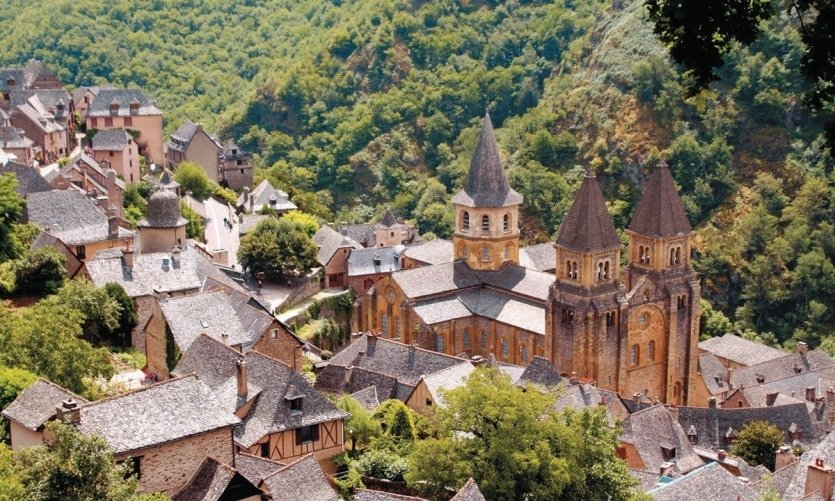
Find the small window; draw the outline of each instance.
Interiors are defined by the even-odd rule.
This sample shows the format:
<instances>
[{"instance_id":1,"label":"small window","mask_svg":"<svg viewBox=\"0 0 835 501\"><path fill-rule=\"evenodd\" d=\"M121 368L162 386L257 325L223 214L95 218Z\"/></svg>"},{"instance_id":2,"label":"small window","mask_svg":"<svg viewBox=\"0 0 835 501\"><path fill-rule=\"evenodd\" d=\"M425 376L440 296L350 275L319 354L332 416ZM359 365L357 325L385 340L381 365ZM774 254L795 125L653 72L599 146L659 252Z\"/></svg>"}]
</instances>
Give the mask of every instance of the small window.
<instances>
[{"instance_id":1,"label":"small window","mask_svg":"<svg viewBox=\"0 0 835 501\"><path fill-rule=\"evenodd\" d=\"M607 312L606 315L606 322L607 326L614 326L615 324L615 318L616 313L613 311L611 312Z\"/></svg>"},{"instance_id":2,"label":"small window","mask_svg":"<svg viewBox=\"0 0 835 501\"><path fill-rule=\"evenodd\" d=\"M90 120L91 128L96 128L98 125L97 119L96 117L92 117Z\"/></svg>"},{"instance_id":3,"label":"small window","mask_svg":"<svg viewBox=\"0 0 835 501\"><path fill-rule=\"evenodd\" d=\"M486 332L482 330L481 333L480 338L481 350L486 351L488 347L488 337Z\"/></svg>"},{"instance_id":4,"label":"small window","mask_svg":"<svg viewBox=\"0 0 835 501\"><path fill-rule=\"evenodd\" d=\"M485 261L490 261L490 252L489 248L485 247L481 249L481 260L487 262Z\"/></svg>"},{"instance_id":5,"label":"small window","mask_svg":"<svg viewBox=\"0 0 835 501\"><path fill-rule=\"evenodd\" d=\"M685 295L681 295L683 296L679 296L677 302L677 306L678 310L686 310L687 304L686 305L687 300L687 296Z\"/></svg>"},{"instance_id":6,"label":"small window","mask_svg":"<svg viewBox=\"0 0 835 501\"><path fill-rule=\"evenodd\" d=\"M239 159L239 160L236 161L236 165L240 166L241 164L242 166L243 161ZM241 169L242 174L243 173L243 169Z\"/></svg>"},{"instance_id":7,"label":"small window","mask_svg":"<svg viewBox=\"0 0 835 501\"><path fill-rule=\"evenodd\" d=\"M443 353L445 352L445 339L443 335L439 334L436 339L436 351Z\"/></svg>"},{"instance_id":8,"label":"small window","mask_svg":"<svg viewBox=\"0 0 835 501\"><path fill-rule=\"evenodd\" d=\"M567 324L572 324L573 322L573 311L569 309L563 307L562 312L562 323Z\"/></svg>"},{"instance_id":9,"label":"small window","mask_svg":"<svg viewBox=\"0 0 835 501\"><path fill-rule=\"evenodd\" d=\"M265 443L261 443L260 446L260 456L265 458L269 458L269 443L267 442Z\"/></svg>"},{"instance_id":10,"label":"small window","mask_svg":"<svg viewBox=\"0 0 835 501\"><path fill-rule=\"evenodd\" d=\"M387 314L388 313L382 313L381 318L381 330L384 335L388 335L389 333L389 318Z\"/></svg>"},{"instance_id":11,"label":"small window","mask_svg":"<svg viewBox=\"0 0 835 501\"><path fill-rule=\"evenodd\" d=\"M86 258L86 247L82 245L77 247L76 248L76 256L78 259L82 259L82 260Z\"/></svg>"},{"instance_id":12,"label":"small window","mask_svg":"<svg viewBox=\"0 0 835 501\"><path fill-rule=\"evenodd\" d=\"M640 361L639 356L639 347L637 344L633 344L630 350L630 365L634 367L638 366Z\"/></svg>"},{"instance_id":13,"label":"small window","mask_svg":"<svg viewBox=\"0 0 835 501\"><path fill-rule=\"evenodd\" d=\"M524 365L527 365L528 361L528 347L523 345L521 348L521 360Z\"/></svg>"},{"instance_id":14,"label":"small window","mask_svg":"<svg viewBox=\"0 0 835 501\"><path fill-rule=\"evenodd\" d=\"M470 222L469 213L466 211L463 212L462 221L462 228L465 230L469 230L470 226Z\"/></svg>"},{"instance_id":15,"label":"small window","mask_svg":"<svg viewBox=\"0 0 835 501\"><path fill-rule=\"evenodd\" d=\"M505 359L509 357L509 343L507 339L502 339L501 344L501 356Z\"/></svg>"},{"instance_id":16,"label":"small window","mask_svg":"<svg viewBox=\"0 0 835 501\"><path fill-rule=\"evenodd\" d=\"M488 233L490 229L490 225L489 216L487 215L483 215L482 218L482 233Z\"/></svg>"},{"instance_id":17,"label":"small window","mask_svg":"<svg viewBox=\"0 0 835 501\"><path fill-rule=\"evenodd\" d=\"M313 425L296 429L296 441L297 445L304 443L314 442L318 440L319 434L318 425Z\"/></svg>"},{"instance_id":18,"label":"small window","mask_svg":"<svg viewBox=\"0 0 835 501\"><path fill-rule=\"evenodd\" d=\"M503 231L505 232L509 232L510 230L510 218L509 214L505 214L503 218Z\"/></svg>"},{"instance_id":19,"label":"small window","mask_svg":"<svg viewBox=\"0 0 835 501\"><path fill-rule=\"evenodd\" d=\"M426 400L426 405L427 407L431 407L433 404L432 399L429 397L427 397Z\"/></svg>"},{"instance_id":20,"label":"small window","mask_svg":"<svg viewBox=\"0 0 835 501\"><path fill-rule=\"evenodd\" d=\"M508 245L507 244L504 248L504 258L505 260L509 260L510 258L510 246Z\"/></svg>"},{"instance_id":21,"label":"small window","mask_svg":"<svg viewBox=\"0 0 835 501\"><path fill-rule=\"evenodd\" d=\"M270 333L271 333L271 338L273 339L277 339L278 335L278 329L272 329Z\"/></svg>"},{"instance_id":22,"label":"small window","mask_svg":"<svg viewBox=\"0 0 835 501\"><path fill-rule=\"evenodd\" d=\"M125 117L124 120L124 125L125 127L129 127L133 126L132 119L132 117Z\"/></svg>"},{"instance_id":23,"label":"small window","mask_svg":"<svg viewBox=\"0 0 835 501\"><path fill-rule=\"evenodd\" d=\"M242 169L244 168L240 169L240 174L244 174L244 169Z\"/></svg>"},{"instance_id":24,"label":"small window","mask_svg":"<svg viewBox=\"0 0 835 501\"><path fill-rule=\"evenodd\" d=\"M395 338L400 338L401 334L401 321L399 317L398 316L395 320Z\"/></svg>"},{"instance_id":25,"label":"small window","mask_svg":"<svg viewBox=\"0 0 835 501\"><path fill-rule=\"evenodd\" d=\"M294 398L290 400L289 399L291 413L292 412L301 412L302 410L302 403L303 399L301 398Z\"/></svg>"},{"instance_id":26,"label":"small window","mask_svg":"<svg viewBox=\"0 0 835 501\"><path fill-rule=\"evenodd\" d=\"M465 350L470 348L470 331L467 329L465 329L462 336L463 340L463 347Z\"/></svg>"},{"instance_id":27,"label":"small window","mask_svg":"<svg viewBox=\"0 0 835 501\"><path fill-rule=\"evenodd\" d=\"M105 127L109 127L113 126L113 119L109 117L106 117L104 120L104 125Z\"/></svg>"},{"instance_id":28,"label":"small window","mask_svg":"<svg viewBox=\"0 0 835 501\"><path fill-rule=\"evenodd\" d=\"M649 361L655 361L655 350L656 344L654 340L651 340L648 345L648 351L647 355Z\"/></svg>"}]
</instances>

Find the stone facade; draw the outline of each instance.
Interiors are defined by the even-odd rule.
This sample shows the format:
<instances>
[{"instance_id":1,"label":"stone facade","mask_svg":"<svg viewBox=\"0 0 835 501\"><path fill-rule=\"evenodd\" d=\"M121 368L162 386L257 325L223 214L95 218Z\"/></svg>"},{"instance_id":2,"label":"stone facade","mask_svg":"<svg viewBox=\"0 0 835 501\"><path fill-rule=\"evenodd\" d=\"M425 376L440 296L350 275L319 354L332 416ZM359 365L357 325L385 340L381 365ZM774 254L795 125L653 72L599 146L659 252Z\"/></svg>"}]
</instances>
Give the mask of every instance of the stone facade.
<instances>
[{"instance_id":1,"label":"stone facade","mask_svg":"<svg viewBox=\"0 0 835 501\"><path fill-rule=\"evenodd\" d=\"M302 347L302 343L295 337L282 325L277 321L273 321L252 347L252 349L279 361L299 372L303 371Z\"/></svg>"},{"instance_id":2,"label":"stone facade","mask_svg":"<svg viewBox=\"0 0 835 501\"><path fill-rule=\"evenodd\" d=\"M164 160L162 132L162 114L153 115L114 116L110 117L98 116L88 117L86 121L87 130L94 129L104 130L117 129L127 129L138 130L140 134L136 141L140 154L147 155L151 163L162 165Z\"/></svg>"}]
</instances>

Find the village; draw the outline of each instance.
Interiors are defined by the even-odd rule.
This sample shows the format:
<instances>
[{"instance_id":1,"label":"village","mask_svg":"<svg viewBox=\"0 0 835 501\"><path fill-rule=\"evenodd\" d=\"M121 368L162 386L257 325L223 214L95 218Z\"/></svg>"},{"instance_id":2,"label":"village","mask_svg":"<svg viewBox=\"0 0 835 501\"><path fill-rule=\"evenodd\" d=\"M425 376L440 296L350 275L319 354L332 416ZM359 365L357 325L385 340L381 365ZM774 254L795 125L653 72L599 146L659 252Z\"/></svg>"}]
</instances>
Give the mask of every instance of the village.
<instances>
[{"instance_id":1,"label":"village","mask_svg":"<svg viewBox=\"0 0 835 501\"><path fill-rule=\"evenodd\" d=\"M759 499L768 491L787 499L832 499L835 477L835 359L801 341L791 353L730 333L700 341L701 288L691 261L693 231L665 161L654 166L622 246L593 169L589 167L553 242L524 246L520 239L520 209L524 198L508 184L489 112L469 110L483 120L464 188L453 197L455 230L451 239L427 238L392 209L367 222L317 221L307 237L315 244L315 262L288 278L262 272L243 248L263 226L305 218L290 194L255 175L250 153L195 122L185 121L167 138L154 98L141 89L93 87L68 90L48 65L32 59L26 66L0 69L0 174L13 176L25 207L25 222L37 228L29 250L50 249L63 256L65 278L102 287L118 283L135 306L136 322L119 347L141 355L142 366L119 366L114 377L99 382L103 398L92 400L42 377L22 391L2 411L12 451L49 443L49 423L64 423L82 434L103 436L118 463L129 462L143 493L163 493L175 500L334 500L346 495L362 501L424 499L401 478L380 478L362 471L362 487L343 487L352 470L337 459L368 445L354 419L399 410L420 423L448 405L447 392L466 387L473 374L490 371L518 390L553 395L555 409L597 410L618 434L615 455L625 464L638 492L655 499ZM730 453L750 422L765 422L779 430L782 442L765 467ZM446 487L443 498L461 501L486 499L474 479ZM195 164L214 190L198 194L176 180ZM140 185L147 187L145 212L138 219L130 207Z\"/></svg>"}]
</instances>

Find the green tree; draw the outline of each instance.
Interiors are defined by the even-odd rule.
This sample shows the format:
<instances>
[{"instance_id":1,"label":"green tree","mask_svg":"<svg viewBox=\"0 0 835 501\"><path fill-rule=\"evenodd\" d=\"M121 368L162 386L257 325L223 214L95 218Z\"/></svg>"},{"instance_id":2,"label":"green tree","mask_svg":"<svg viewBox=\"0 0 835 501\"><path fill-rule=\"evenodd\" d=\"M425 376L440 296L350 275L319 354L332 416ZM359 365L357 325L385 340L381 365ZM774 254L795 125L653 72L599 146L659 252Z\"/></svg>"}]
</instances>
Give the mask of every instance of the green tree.
<instances>
[{"instance_id":1,"label":"green tree","mask_svg":"<svg viewBox=\"0 0 835 501\"><path fill-rule=\"evenodd\" d=\"M103 437L92 435L85 435L66 425L50 421L46 426L46 431L52 439L49 445L26 448L18 452L20 482L25 486L28 500L45 501L72 499L82 501L96 501L105 499L113 501L129 501L137 499L138 481L134 478L128 478L128 461L120 466L116 465L112 450Z\"/></svg>"},{"instance_id":2,"label":"green tree","mask_svg":"<svg viewBox=\"0 0 835 501\"><path fill-rule=\"evenodd\" d=\"M389 435L402 440L413 441L416 437L416 433L415 426L411 411L404 405L395 410L391 418L391 423L389 429L387 430Z\"/></svg>"},{"instance_id":3,"label":"green tree","mask_svg":"<svg viewBox=\"0 0 835 501\"><path fill-rule=\"evenodd\" d=\"M379 422L373 418L372 412L365 408L354 398L347 394L341 396L336 403L336 407L350 414L345 423L346 436L351 440L351 450L356 451L358 445L361 446L367 445L371 438L380 434L381 430Z\"/></svg>"},{"instance_id":4,"label":"green tree","mask_svg":"<svg viewBox=\"0 0 835 501\"><path fill-rule=\"evenodd\" d=\"M22 499L26 499L26 490L19 477L19 473L14 461L12 450L4 443L0 443L0 501L17 501Z\"/></svg>"},{"instance_id":5,"label":"green tree","mask_svg":"<svg viewBox=\"0 0 835 501\"><path fill-rule=\"evenodd\" d=\"M542 393L530 387L526 391L514 385L508 377L493 369L486 368L477 370L467 378L465 385L444 393L448 406L438 410L440 437L416 442L406 479L412 487L439 492L447 486L459 487L470 477L474 478L487 499L505 500L534 499L620 500L634 498L633 488L636 483L629 474L627 465L613 454L617 444L617 430L610 427L603 409L594 409L557 411L554 406L556 396L552 393Z\"/></svg>"},{"instance_id":6,"label":"green tree","mask_svg":"<svg viewBox=\"0 0 835 501\"><path fill-rule=\"evenodd\" d=\"M115 330L119 324L121 306L108 293L104 288L99 288L86 280L72 280L66 282L54 295L47 298L45 302L71 307L81 315L84 336L89 342L99 343L111 332Z\"/></svg>"},{"instance_id":7,"label":"green tree","mask_svg":"<svg viewBox=\"0 0 835 501\"><path fill-rule=\"evenodd\" d=\"M133 329L138 323L138 317L134 300L130 297L124 289L119 283L112 282L105 284L104 289L109 296L119 307L118 321L116 327L107 331L111 342L119 346L130 346L130 336Z\"/></svg>"},{"instance_id":8,"label":"green tree","mask_svg":"<svg viewBox=\"0 0 835 501\"><path fill-rule=\"evenodd\" d=\"M293 222L301 227L308 236L312 238L315 233L320 229L320 225L315 217L298 210L293 210L283 215L282 218Z\"/></svg>"},{"instance_id":9,"label":"green tree","mask_svg":"<svg viewBox=\"0 0 835 501\"><path fill-rule=\"evenodd\" d=\"M187 220L186 229L186 237L203 241L204 238L205 226L202 216L192 209L182 200L180 202L181 215Z\"/></svg>"},{"instance_id":10,"label":"green tree","mask_svg":"<svg viewBox=\"0 0 835 501\"><path fill-rule=\"evenodd\" d=\"M213 186L211 180L208 176L203 168L198 164L190 162L181 162L178 166L174 175L176 182L180 184L182 189L186 192L190 192L195 199L204 200L211 196L213 191Z\"/></svg>"},{"instance_id":11,"label":"green tree","mask_svg":"<svg viewBox=\"0 0 835 501\"><path fill-rule=\"evenodd\" d=\"M17 222L22 218L26 204L25 200L21 198L17 191L18 185L17 179L13 173L0 174L0 261L16 258L18 253L12 237L12 232L13 224Z\"/></svg>"},{"instance_id":12,"label":"green tree","mask_svg":"<svg viewBox=\"0 0 835 501\"><path fill-rule=\"evenodd\" d=\"M18 260L15 265L16 283L16 293L20 294L41 296L56 292L63 284L66 277L66 259L64 255L49 247L44 247L34 250L24 257Z\"/></svg>"},{"instance_id":13,"label":"green tree","mask_svg":"<svg viewBox=\"0 0 835 501\"><path fill-rule=\"evenodd\" d=\"M317 246L306 232L304 226L291 220L270 218L263 221L242 239L238 253L238 258L244 268L253 273L264 273L268 276L275 278L298 276L308 271L316 262Z\"/></svg>"},{"instance_id":14,"label":"green tree","mask_svg":"<svg viewBox=\"0 0 835 501\"><path fill-rule=\"evenodd\" d=\"M19 393L37 380L37 375L23 369L0 366L0 410L6 407L17 398ZM6 421L5 417L0 416L0 442L5 438L6 428Z\"/></svg>"},{"instance_id":15,"label":"green tree","mask_svg":"<svg viewBox=\"0 0 835 501\"><path fill-rule=\"evenodd\" d=\"M769 470L774 471L775 466L776 452L784 443L783 434L779 428L765 421L753 421L746 424L740 432L737 439L734 443L732 450L733 454L743 459L752 466L765 465Z\"/></svg>"}]
</instances>

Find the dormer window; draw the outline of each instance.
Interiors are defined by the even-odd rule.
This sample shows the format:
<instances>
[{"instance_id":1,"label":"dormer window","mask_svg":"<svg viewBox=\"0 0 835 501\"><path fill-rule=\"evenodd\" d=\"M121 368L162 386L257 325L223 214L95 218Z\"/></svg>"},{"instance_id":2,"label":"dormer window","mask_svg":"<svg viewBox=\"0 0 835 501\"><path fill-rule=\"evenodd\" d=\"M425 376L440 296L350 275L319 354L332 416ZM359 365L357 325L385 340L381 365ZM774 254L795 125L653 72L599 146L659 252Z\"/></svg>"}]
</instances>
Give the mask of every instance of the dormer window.
<instances>
[{"instance_id":1,"label":"dormer window","mask_svg":"<svg viewBox=\"0 0 835 501\"><path fill-rule=\"evenodd\" d=\"M303 400L300 396L295 398L289 399L289 405L291 413L292 414L302 413L302 406Z\"/></svg>"},{"instance_id":2,"label":"dormer window","mask_svg":"<svg viewBox=\"0 0 835 501\"><path fill-rule=\"evenodd\" d=\"M665 461L669 461L675 458L676 453L676 449L675 447L667 446L661 446L662 454L665 460Z\"/></svg>"}]
</instances>

